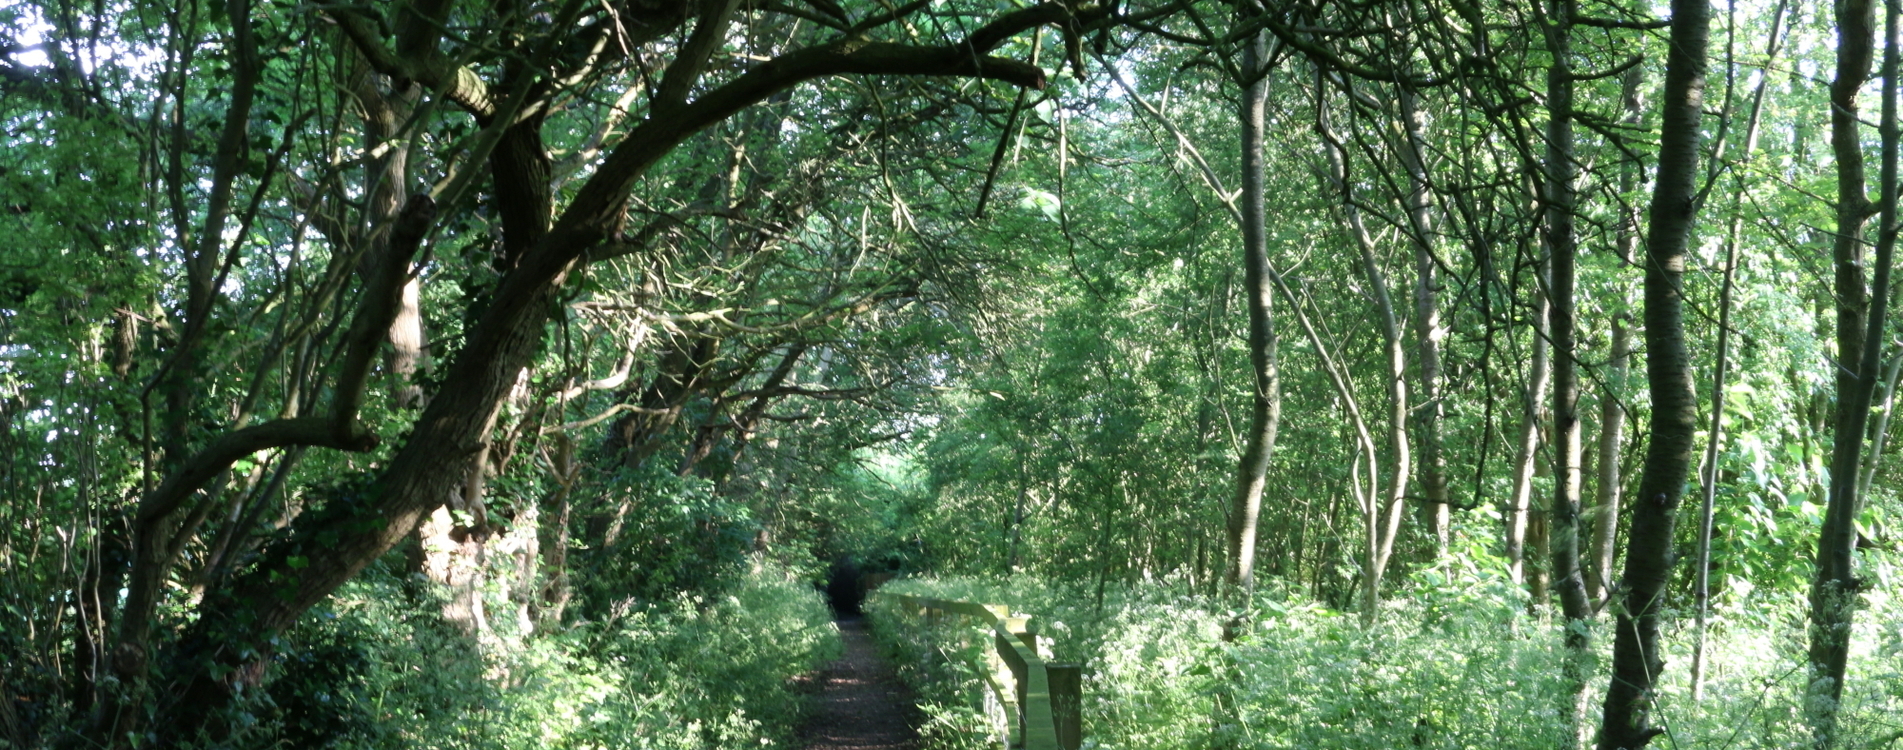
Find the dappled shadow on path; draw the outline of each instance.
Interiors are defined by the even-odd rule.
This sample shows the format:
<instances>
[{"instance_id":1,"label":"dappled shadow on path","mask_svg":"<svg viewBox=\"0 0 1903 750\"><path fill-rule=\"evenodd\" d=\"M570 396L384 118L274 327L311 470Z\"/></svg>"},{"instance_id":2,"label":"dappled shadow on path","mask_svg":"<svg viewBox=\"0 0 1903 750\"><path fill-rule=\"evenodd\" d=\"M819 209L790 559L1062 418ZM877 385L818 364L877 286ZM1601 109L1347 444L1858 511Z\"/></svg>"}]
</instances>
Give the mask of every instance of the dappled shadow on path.
<instances>
[{"instance_id":1,"label":"dappled shadow on path","mask_svg":"<svg viewBox=\"0 0 1903 750\"><path fill-rule=\"evenodd\" d=\"M845 647L843 656L828 666L820 676L815 711L804 732L807 750L914 750L917 746L917 735L910 721L914 712L912 695L898 679L892 668L877 653L860 618L847 618L837 622Z\"/></svg>"}]
</instances>

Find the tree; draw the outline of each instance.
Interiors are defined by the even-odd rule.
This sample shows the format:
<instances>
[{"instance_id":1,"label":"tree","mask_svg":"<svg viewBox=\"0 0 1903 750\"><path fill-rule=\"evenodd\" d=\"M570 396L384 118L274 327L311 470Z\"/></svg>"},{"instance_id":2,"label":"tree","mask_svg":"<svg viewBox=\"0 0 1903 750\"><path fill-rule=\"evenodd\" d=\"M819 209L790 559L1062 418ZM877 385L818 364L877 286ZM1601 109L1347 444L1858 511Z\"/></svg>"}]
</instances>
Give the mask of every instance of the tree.
<instances>
[{"instance_id":1,"label":"tree","mask_svg":"<svg viewBox=\"0 0 1903 750\"><path fill-rule=\"evenodd\" d=\"M1709 5L1695 0L1673 2L1665 85L1661 98L1660 150L1648 218L1645 264L1644 305L1647 380L1652 409L1646 453L1619 590L1612 681L1605 699L1598 741L1600 750L1639 750L1664 731L1650 723L1654 686L1663 666L1658 639L1666 588L1672 571L1674 518L1690 468L1697 407L1683 325L1683 275L1696 208L1698 149L1709 36Z\"/></svg>"},{"instance_id":2,"label":"tree","mask_svg":"<svg viewBox=\"0 0 1903 750\"><path fill-rule=\"evenodd\" d=\"M237 691L260 684L275 634L410 534L419 521L451 497L476 513L484 478L523 432L510 410L528 406L514 395L544 343L553 311L597 263L634 252L674 216L643 227L630 205L645 176L697 133L805 82L842 75L957 76L1041 88L1046 74L1033 65L992 53L1026 30L1053 24L1078 34L1109 17L1104 8L1048 4L1007 12L964 32L930 23L934 38L908 45L877 41L873 35L919 11L820 7L789 44L729 36L736 30L766 31L782 14L732 3L614 8L575 2L540 9L425 2L396 9L333 8L302 15L274 5L235 0L214 10L192 6L162 15L168 59L161 152L171 193L171 240L183 255L174 340L163 344L154 377L154 477L140 498L131 532L132 560L112 654L123 691L106 691L91 736L104 744L147 732L169 743L219 729L219 710ZM208 579L201 604L174 638L157 613L185 549L210 519L223 518L227 481L279 457L319 451L372 452L394 437L397 443L365 477L320 508L294 516L281 536L244 539L247 563ZM487 283L452 319L453 344L420 394L407 383L416 352L400 347L389 365L396 409L384 412L371 390L385 340L414 343L420 270L437 237L458 236L475 215L492 223ZM639 86L638 64L663 59L643 114L623 136L608 135L584 180L556 173L550 143L568 137L565 103L596 87ZM283 227L275 218L288 183L292 208L313 227L336 222L314 295L301 276L271 292L247 256L269 257L248 232ZM340 70L365 117L371 156L360 171L324 170L326 144L353 137L328 126L304 91L330 91ZM216 361L250 355L256 385L236 401L236 421L205 419L217 396L205 385ZM259 347L236 321L278 305L285 331ZM187 111L215 116L216 143L201 153ZM728 65L729 43L769 55L756 66ZM370 196L365 210L345 220L349 191ZM215 40L229 53L214 65L196 53ZM217 89L193 86L199 75L213 76ZM289 366L295 390L277 387Z\"/></svg>"},{"instance_id":3,"label":"tree","mask_svg":"<svg viewBox=\"0 0 1903 750\"><path fill-rule=\"evenodd\" d=\"M1875 40L1874 3L1845 3L1838 6L1839 43L1837 76L1831 89L1833 145L1838 161L1838 223L1834 246L1838 365L1836 369L1837 405L1828 502L1816 553L1816 572L1810 596L1810 685L1807 708L1815 748L1837 747L1837 712L1845 678L1851 626L1859 599L1855 563L1857 541L1856 520L1862 508L1859 487L1870 409L1880 372L1894 250L1897 239L1898 119L1898 3L1886 2L1886 33L1881 124L1882 154L1880 198L1874 205L1866 196L1857 99L1871 68ZM1879 217L1873 278L1866 282L1863 226L1874 213Z\"/></svg>"},{"instance_id":4,"label":"tree","mask_svg":"<svg viewBox=\"0 0 1903 750\"><path fill-rule=\"evenodd\" d=\"M1575 77L1570 58L1574 7L1568 0L1558 0L1548 5L1546 32L1554 60L1547 74L1548 127L1545 160L1545 244L1550 256L1550 327L1552 352L1553 492L1550 519L1551 568L1566 625L1566 643L1569 653L1565 668L1574 700L1564 708L1577 724L1584 714L1590 653L1587 627L1593 615L1580 565L1579 538L1582 477L1582 429L1580 421L1575 302L1577 245L1574 220L1576 198L1573 112ZM1576 732L1563 739L1562 746L1576 746Z\"/></svg>"},{"instance_id":5,"label":"tree","mask_svg":"<svg viewBox=\"0 0 1903 750\"><path fill-rule=\"evenodd\" d=\"M1243 292L1249 316L1248 350L1254 390L1246 445L1239 460L1234 497L1230 504L1228 585L1246 601L1253 591L1258 518L1268 466L1276 442L1281 414L1277 331L1272 317L1274 302L1273 270L1268 255L1264 118L1269 86L1268 33L1258 31L1243 46L1238 84L1242 89L1240 143L1242 190L1239 198L1244 268Z\"/></svg>"}]
</instances>

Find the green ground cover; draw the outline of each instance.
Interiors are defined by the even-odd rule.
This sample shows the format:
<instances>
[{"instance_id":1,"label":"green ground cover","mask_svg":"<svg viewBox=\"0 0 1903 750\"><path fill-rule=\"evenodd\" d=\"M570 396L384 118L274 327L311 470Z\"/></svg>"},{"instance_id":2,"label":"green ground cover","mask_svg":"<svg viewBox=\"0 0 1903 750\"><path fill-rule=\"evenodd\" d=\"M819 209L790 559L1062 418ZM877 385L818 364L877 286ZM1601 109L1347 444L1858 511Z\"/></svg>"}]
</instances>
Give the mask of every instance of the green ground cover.
<instances>
[{"instance_id":1,"label":"green ground cover","mask_svg":"<svg viewBox=\"0 0 1903 750\"><path fill-rule=\"evenodd\" d=\"M1252 626L1233 644L1221 641L1225 613L1215 602L1166 583L1106 586L1100 601L1095 589L1027 575L1007 579L963 577L901 579L885 592L1010 604L1016 612L1035 614L1052 641L1053 659L1085 663L1085 746L1095 748L1509 748L1553 747L1569 729L1560 624L1544 614L1529 617L1516 587L1495 579L1418 576L1404 596L1390 600L1378 625L1364 629L1356 617L1287 592L1263 591L1251 611ZM1673 626L1659 718L1669 730L1666 748L1785 748L1807 743L1801 704L1804 644L1800 602L1749 599L1721 609L1713 632L1711 666L1702 701L1690 701L1690 621ZM1903 747L1903 602L1878 590L1860 616L1844 710L1847 748ZM900 671L928 700L935 748L983 747L982 688L972 673L940 659L922 626L877 596L871 610L881 642L905 664ZM1589 690L1592 727L1607 678L1600 673ZM1606 637L1596 639L1601 664L1611 651Z\"/></svg>"}]
</instances>

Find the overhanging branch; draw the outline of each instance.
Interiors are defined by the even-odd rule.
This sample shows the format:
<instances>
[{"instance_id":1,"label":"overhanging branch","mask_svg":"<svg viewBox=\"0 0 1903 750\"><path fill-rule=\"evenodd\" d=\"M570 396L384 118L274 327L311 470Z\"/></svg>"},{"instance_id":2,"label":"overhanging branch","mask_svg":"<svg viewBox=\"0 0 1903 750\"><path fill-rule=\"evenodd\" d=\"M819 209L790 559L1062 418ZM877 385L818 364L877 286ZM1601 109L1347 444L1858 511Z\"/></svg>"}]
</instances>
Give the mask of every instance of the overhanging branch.
<instances>
[{"instance_id":1,"label":"overhanging branch","mask_svg":"<svg viewBox=\"0 0 1903 750\"><path fill-rule=\"evenodd\" d=\"M494 115L496 108L487 86L473 71L464 66L456 65L436 54L420 54L414 57L401 56L383 43L376 23L353 10L338 6L326 7L324 13L338 24L339 28L377 72L396 78L414 80L431 89L441 91L443 95L479 119L486 119Z\"/></svg>"},{"instance_id":2,"label":"overhanging branch","mask_svg":"<svg viewBox=\"0 0 1903 750\"><path fill-rule=\"evenodd\" d=\"M1044 71L1036 65L988 54L1013 36L1041 25L1091 22L1107 16L1107 10L1097 5L1072 6L1052 1L1009 13L973 32L964 42L941 46L919 46L879 42L855 36L785 54L757 66L660 118L650 118L632 131L581 190L552 235L588 240L583 246L556 249L545 271L556 274L617 222L622 204L643 172L687 137L779 92L809 80L843 74L882 75L956 76L985 78L1038 89L1047 85Z\"/></svg>"}]
</instances>

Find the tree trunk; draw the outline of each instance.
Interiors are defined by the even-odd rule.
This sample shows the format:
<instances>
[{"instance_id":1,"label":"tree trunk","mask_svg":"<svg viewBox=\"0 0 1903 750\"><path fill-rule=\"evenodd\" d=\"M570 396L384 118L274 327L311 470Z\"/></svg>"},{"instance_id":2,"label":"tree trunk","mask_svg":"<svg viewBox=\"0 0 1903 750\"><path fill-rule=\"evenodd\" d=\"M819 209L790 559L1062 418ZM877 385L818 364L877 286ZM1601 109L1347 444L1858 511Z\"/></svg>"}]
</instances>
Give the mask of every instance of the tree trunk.
<instances>
[{"instance_id":1,"label":"tree trunk","mask_svg":"<svg viewBox=\"0 0 1903 750\"><path fill-rule=\"evenodd\" d=\"M1545 291L1546 283L1542 278L1534 287L1537 301L1530 347L1530 360L1523 399L1523 414L1514 467L1514 483L1504 515L1504 555L1507 561L1509 577L1517 584L1527 583L1525 547L1529 512L1531 508L1534 478L1537 468L1542 423L1546 416L1545 402L1551 374L1548 322L1551 303ZM1545 263L1540 263L1539 276L1546 277Z\"/></svg>"},{"instance_id":2,"label":"tree trunk","mask_svg":"<svg viewBox=\"0 0 1903 750\"><path fill-rule=\"evenodd\" d=\"M1580 568L1579 537L1582 473L1582 447L1576 348L1576 177L1573 124L1574 80L1569 58L1573 6L1572 0L1554 0L1550 6L1548 33L1554 60L1548 71L1548 123L1546 161L1546 243L1551 259L1550 323L1553 356L1552 401L1554 459L1553 464L1554 489L1549 522L1550 575L1555 584L1565 623L1566 660L1562 668L1570 695L1562 707L1566 727L1559 743L1562 748L1578 747L1579 729L1586 715L1591 653L1588 627L1593 615Z\"/></svg>"},{"instance_id":3,"label":"tree trunk","mask_svg":"<svg viewBox=\"0 0 1903 750\"><path fill-rule=\"evenodd\" d=\"M400 408L415 408L420 406L424 396L422 386L413 381L416 372L424 363L426 343L422 312L420 308L421 279L413 275L402 288L401 300L390 330L392 349L390 360L390 373L395 394L395 404Z\"/></svg>"},{"instance_id":4,"label":"tree trunk","mask_svg":"<svg viewBox=\"0 0 1903 750\"><path fill-rule=\"evenodd\" d=\"M450 508L446 505L437 508L418 527L417 534L423 553L423 573L428 580L447 589L448 597L442 608L443 619L456 626L467 636L474 637L487 632L487 618L481 594L486 556L483 541L458 524Z\"/></svg>"},{"instance_id":5,"label":"tree trunk","mask_svg":"<svg viewBox=\"0 0 1903 750\"><path fill-rule=\"evenodd\" d=\"M558 432L553 436L554 450L548 461L556 486L543 504L551 520L547 523L538 524L538 531L544 536L537 545L541 555L541 585L538 600L530 609L539 630L549 630L559 626L572 593L568 580L567 559L571 535L571 513L573 488L579 480L580 470L574 454L574 444L567 434Z\"/></svg>"},{"instance_id":6,"label":"tree trunk","mask_svg":"<svg viewBox=\"0 0 1903 750\"><path fill-rule=\"evenodd\" d=\"M252 109L262 69L256 36L250 22L252 5L245 0L228 0L222 8L231 25L224 53L232 71L229 100L220 130L198 236L190 234L197 217L181 203L173 205L173 242L184 252L185 291L177 341L148 388L162 396L162 407L156 410L158 462L168 479L191 470L197 444L191 431L198 411L203 360L220 292L216 273L224 255L225 234L234 185L243 165ZM191 498L167 491L162 483L141 497L130 531L131 558L110 661L122 689L105 692L89 728L89 739L103 740L140 729L145 718L135 696L145 691L158 609L168 579L185 543L194 536L205 515L192 512ZM169 189L180 195L186 190L182 159L188 134L183 89L172 104ZM224 476L227 465L204 471L194 491ZM196 26L169 28L180 39L198 34ZM215 500L208 494L196 501L207 506Z\"/></svg>"},{"instance_id":7,"label":"tree trunk","mask_svg":"<svg viewBox=\"0 0 1903 750\"><path fill-rule=\"evenodd\" d=\"M1029 490L1028 476L1021 461L1019 487L1015 499L1012 515L1008 522L1009 528L1007 543L1007 551L1003 573L1008 576L1018 571L1026 508Z\"/></svg>"},{"instance_id":8,"label":"tree trunk","mask_svg":"<svg viewBox=\"0 0 1903 750\"><path fill-rule=\"evenodd\" d=\"M1402 332L1390 296L1385 275L1380 268L1371 243L1362 243L1362 266L1377 303L1378 320L1387 350L1387 370L1385 377L1389 398L1389 422L1387 431L1390 465L1385 494L1370 494L1369 503L1380 503L1377 521L1380 525L1373 529L1375 550L1366 581L1362 606L1364 621L1372 623L1377 611L1381 581L1398 536L1404 497L1411 466L1407 420L1408 412L1406 366ZM1370 452L1370 472L1377 471L1377 457Z\"/></svg>"},{"instance_id":9,"label":"tree trunk","mask_svg":"<svg viewBox=\"0 0 1903 750\"><path fill-rule=\"evenodd\" d=\"M1523 569L1528 593L1527 610L1530 615L1536 613L1542 608L1549 606L1551 601L1551 571L1549 565L1551 558L1550 538L1551 532L1550 507L1541 503L1542 499L1530 496L1524 545ZM1550 478L1552 463L1535 459L1535 477Z\"/></svg>"},{"instance_id":10,"label":"tree trunk","mask_svg":"<svg viewBox=\"0 0 1903 750\"><path fill-rule=\"evenodd\" d=\"M1268 33L1259 31L1244 48L1243 71L1254 79L1246 82L1240 115L1241 129L1242 193L1240 207L1245 276L1243 288L1249 314L1249 350L1252 378L1252 411L1246 446L1239 460L1236 485L1229 514L1227 586L1231 592L1245 601L1254 589L1254 564L1260 503L1280 421L1280 403L1277 340L1272 314L1274 298L1267 249L1264 167L1265 109L1268 83L1263 67Z\"/></svg>"},{"instance_id":11,"label":"tree trunk","mask_svg":"<svg viewBox=\"0 0 1903 750\"><path fill-rule=\"evenodd\" d=\"M1883 74L1881 194L1879 206L1872 207L1866 196L1856 96L1868 74L1873 54L1875 31L1873 2L1850 0L1837 5L1840 34L1837 78L1832 87L1833 144L1839 166L1838 225L1835 244L1837 316L1837 409L1828 500L1816 558L1816 574L1810 594L1810 679L1806 706L1814 747L1823 750L1837 746L1837 711L1846 675L1852 623L1862 584L1855 576L1856 518L1860 511L1859 478L1871 402L1880 370L1880 355L1890 287L1891 260L1896 240L1897 146L1898 2L1886 1L1887 35ZM1873 288L1864 286L1863 227L1875 207L1880 214Z\"/></svg>"},{"instance_id":12,"label":"tree trunk","mask_svg":"<svg viewBox=\"0 0 1903 750\"><path fill-rule=\"evenodd\" d=\"M1414 91L1404 88L1399 93L1400 116L1405 135L1400 144L1400 160L1409 177L1407 195L1403 198L1415 251L1414 323L1418 368L1420 466L1418 480L1424 504L1420 509L1421 521L1434 544L1436 557L1445 556L1450 541L1451 505L1444 452L1441 341L1445 336L1437 296L1440 288L1438 264L1432 242L1432 220L1430 212L1430 191L1423 155L1425 151L1424 123Z\"/></svg>"},{"instance_id":13,"label":"tree trunk","mask_svg":"<svg viewBox=\"0 0 1903 750\"><path fill-rule=\"evenodd\" d=\"M1622 385L1626 379L1630 349L1630 336L1623 314L1613 315L1608 361L1604 374L1607 391L1600 396L1600 429L1597 442L1596 502L1593 511L1593 536L1590 555L1591 567L1587 580L1588 592L1595 607L1603 604L1610 595L1616 558L1616 543L1620 517L1622 486L1621 458L1625 417Z\"/></svg>"},{"instance_id":14,"label":"tree trunk","mask_svg":"<svg viewBox=\"0 0 1903 750\"><path fill-rule=\"evenodd\" d=\"M1342 213L1358 249L1362 273L1376 304L1376 325L1383 338L1387 365L1383 380L1390 400L1387 433L1389 469L1385 491L1382 486L1380 453L1364 422L1357 425L1369 474L1366 482L1355 482L1362 504L1365 539L1360 609L1364 624L1372 624L1377 617L1382 579L1398 535L1407 480L1411 470L1410 444L1407 434L1407 401L1406 364L1402 330L1393 306L1387 279L1379 264L1374 241L1355 202L1347 161L1347 148L1330 132L1325 115L1318 120L1331 187L1340 194ZM1336 377L1345 385L1348 374L1339 372Z\"/></svg>"},{"instance_id":15,"label":"tree trunk","mask_svg":"<svg viewBox=\"0 0 1903 750\"><path fill-rule=\"evenodd\" d=\"M1863 467L1858 490L1859 496L1866 495L1878 468L1879 461L1886 447L1887 435L1895 407L1899 378L1903 378L1903 352L1893 357L1884 380L1884 387L1879 410L1881 415L1872 430L1870 436L1871 446Z\"/></svg>"},{"instance_id":16,"label":"tree trunk","mask_svg":"<svg viewBox=\"0 0 1903 750\"><path fill-rule=\"evenodd\" d=\"M1590 569L1587 581L1590 597L1596 607L1604 604L1611 595L1623 488L1622 453L1626 410L1624 401L1630 351L1630 333L1625 312L1612 314L1608 359L1603 376L1605 390L1600 397L1600 430L1597 447L1598 470ZM1642 122L1643 108L1640 92L1644 77L1641 66L1634 66L1622 80L1622 101L1626 113L1625 124L1636 126ZM1637 246L1636 217L1628 214L1621 219L1616 233L1615 249L1621 262L1632 265ZM1620 191L1628 194L1637 188L1639 167L1629 160L1620 171Z\"/></svg>"},{"instance_id":17,"label":"tree trunk","mask_svg":"<svg viewBox=\"0 0 1903 750\"><path fill-rule=\"evenodd\" d=\"M1649 723L1654 687L1664 667L1658 639L1663 600L1672 570L1674 519L1690 469L1697 408L1683 326L1682 279L1695 212L1701 120L1709 38L1710 6L1705 0L1673 0L1656 179L1650 207L1644 282L1648 385L1653 408L1648 443L1619 593L1612 679L1604 704L1598 747L1602 750L1640 750L1664 730Z\"/></svg>"},{"instance_id":18,"label":"tree trunk","mask_svg":"<svg viewBox=\"0 0 1903 750\"><path fill-rule=\"evenodd\" d=\"M844 74L984 77L1037 88L1047 84L1041 69L989 53L1023 31L1053 23L1075 28L1107 16L1108 10L1047 3L1000 16L959 43L944 46L868 45L855 38L792 51L700 92L694 84L728 29L726 12L709 13L667 68L654 114L632 128L600 163L553 226L529 243L517 233L547 224L550 204L500 206L508 212L539 212L539 218L505 230L506 271L467 332L464 344L444 369L441 387L414 421L407 439L379 464L375 480L364 493L300 516L288 534L262 548L244 573L206 594L194 621L181 632L156 684L176 685L173 692L145 706L134 700L101 712L88 738L118 745L143 736L162 746L192 741L205 729L218 726L233 695L261 685L277 634L404 538L467 479L469 460L487 441L498 410L542 345L547 323L571 274L621 233L631 194L647 171L691 136L776 93L815 79ZM198 450L182 444L165 480L142 499L135 536L133 587L145 586L141 617L128 617L124 674L132 688L145 681L150 613L170 566L166 554L181 504L237 461L260 451L300 445L367 452L376 438L355 421L369 372L400 302L401 284L382 280L408 274L410 254L385 252L390 262L361 295L331 394L331 416L285 419L223 433ZM218 249L230 181L243 164L225 157L225 143L244 146L244 108L234 101L221 145L204 243ZM391 245L413 251L435 219L435 202L416 195L397 224ZM247 3L233 2L229 13L239 79L255 73ZM485 163L498 185L535 169L471 157L469 163ZM540 76L557 44L549 42L525 57L524 69ZM516 112L527 98L528 87L515 87L505 112ZM196 285L189 296L194 304L210 304ZM219 256L199 254L187 263L215 263ZM497 149L530 159L547 157L515 149ZM365 47L381 45L372 29Z\"/></svg>"},{"instance_id":19,"label":"tree trunk","mask_svg":"<svg viewBox=\"0 0 1903 750\"><path fill-rule=\"evenodd\" d=\"M403 129L409 125L423 88L413 83L390 89L387 95L377 79L383 78L365 65L353 92L363 112L369 152L383 151L373 170L376 180L368 205L371 226L362 228L362 236L369 237L371 228L393 222L398 215L409 192L408 167L409 148L401 139ZM387 362L393 399L399 408L412 408L420 405L423 394L421 386L411 380L422 364L426 342L420 303L420 280L412 271L401 292L401 301L389 330L389 340L392 346Z\"/></svg>"}]
</instances>

